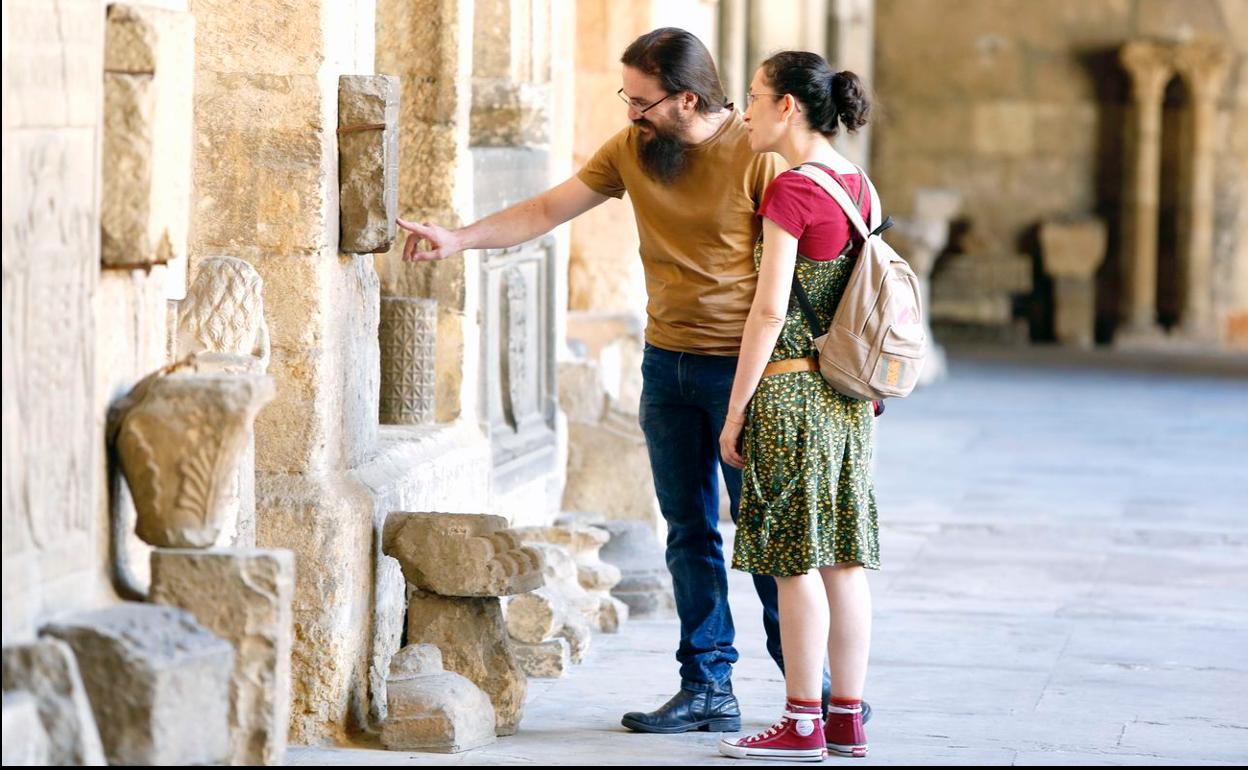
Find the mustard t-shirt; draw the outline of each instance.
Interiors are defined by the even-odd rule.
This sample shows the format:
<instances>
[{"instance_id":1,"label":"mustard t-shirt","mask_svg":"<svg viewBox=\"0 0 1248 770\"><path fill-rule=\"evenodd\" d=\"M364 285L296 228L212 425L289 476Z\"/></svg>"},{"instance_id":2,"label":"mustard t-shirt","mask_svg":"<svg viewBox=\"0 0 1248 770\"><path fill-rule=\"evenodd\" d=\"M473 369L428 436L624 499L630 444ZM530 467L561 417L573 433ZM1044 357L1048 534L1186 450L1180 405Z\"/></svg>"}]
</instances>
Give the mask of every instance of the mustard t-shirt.
<instances>
[{"instance_id":1,"label":"mustard t-shirt","mask_svg":"<svg viewBox=\"0 0 1248 770\"><path fill-rule=\"evenodd\" d=\"M786 167L782 158L772 153L756 154L749 147L745 121L733 110L711 137L690 149L686 169L670 186L650 178L637 161L638 129L630 125L608 140L578 173L578 178L597 193L619 198L628 192L635 214L648 293L646 340L659 348L680 352L733 356L738 354L743 328L755 292L757 277L752 250L762 225L755 213L771 180Z\"/></svg>"}]
</instances>

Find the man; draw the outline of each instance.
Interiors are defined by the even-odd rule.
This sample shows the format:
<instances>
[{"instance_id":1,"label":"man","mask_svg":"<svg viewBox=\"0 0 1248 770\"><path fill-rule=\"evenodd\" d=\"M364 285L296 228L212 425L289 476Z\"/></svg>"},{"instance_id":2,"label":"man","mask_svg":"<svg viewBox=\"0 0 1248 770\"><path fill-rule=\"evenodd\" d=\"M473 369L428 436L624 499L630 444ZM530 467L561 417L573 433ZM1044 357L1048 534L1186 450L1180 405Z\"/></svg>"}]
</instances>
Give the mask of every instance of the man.
<instances>
[{"instance_id":1,"label":"man","mask_svg":"<svg viewBox=\"0 0 1248 770\"><path fill-rule=\"evenodd\" d=\"M622 724L640 732L676 733L694 729L739 731L741 715L731 687L731 667L738 657L727 596L727 577L718 522L718 439L724 423L742 332L757 282L752 250L761 226L755 214L767 185L782 170L779 156L752 154L744 122L726 101L711 55L696 37L678 28L661 28L640 37L624 52L621 97L628 105L629 126L608 140L578 174L548 191L459 230L398 221L408 232L404 260L440 259L467 249L502 248L532 239L613 197L629 192L635 213L648 294L640 421L646 439L660 508L668 524L667 562L672 574L681 634L677 655L682 680L680 691L656 711L626 713ZM755 575L755 586L763 605L768 651L783 671L774 578ZM735 522L741 482L740 470L723 466Z\"/></svg>"}]
</instances>

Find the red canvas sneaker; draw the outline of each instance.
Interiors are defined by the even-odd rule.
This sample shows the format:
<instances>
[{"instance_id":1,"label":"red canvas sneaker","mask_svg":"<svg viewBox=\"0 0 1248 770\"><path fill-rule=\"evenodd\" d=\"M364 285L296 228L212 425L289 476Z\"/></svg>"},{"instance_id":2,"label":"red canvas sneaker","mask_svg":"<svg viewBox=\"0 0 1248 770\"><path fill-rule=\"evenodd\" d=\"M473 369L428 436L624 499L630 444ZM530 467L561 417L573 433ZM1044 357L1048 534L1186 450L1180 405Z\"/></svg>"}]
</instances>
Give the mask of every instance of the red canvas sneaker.
<instances>
[{"instance_id":1,"label":"red canvas sneaker","mask_svg":"<svg viewBox=\"0 0 1248 770\"><path fill-rule=\"evenodd\" d=\"M867 740L862 720L862 712L861 705L850 705L830 704L824 726L824 735L828 753L849 757L866 757L868 749Z\"/></svg>"},{"instance_id":2,"label":"red canvas sneaker","mask_svg":"<svg viewBox=\"0 0 1248 770\"><path fill-rule=\"evenodd\" d=\"M788 705L779 721L760 733L739 739L723 739L720 744L720 753L726 756L737 758L779 759L794 761L822 761L826 755L820 710L817 706L810 709Z\"/></svg>"}]
</instances>

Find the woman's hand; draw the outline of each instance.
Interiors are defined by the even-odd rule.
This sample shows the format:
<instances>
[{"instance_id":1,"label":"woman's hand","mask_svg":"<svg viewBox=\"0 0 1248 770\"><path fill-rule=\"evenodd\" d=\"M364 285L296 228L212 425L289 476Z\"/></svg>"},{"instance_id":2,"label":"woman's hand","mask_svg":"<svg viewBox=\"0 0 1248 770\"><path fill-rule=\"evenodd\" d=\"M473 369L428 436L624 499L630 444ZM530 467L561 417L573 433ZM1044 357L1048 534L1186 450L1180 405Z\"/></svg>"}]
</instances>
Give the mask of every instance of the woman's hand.
<instances>
[{"instance_id":1,"label":"woman's hand","mask_svg":"<svg viewBox=\"0 0 1248 770\"><path fill-rule=\"evenodd\" d=\"M729 415L725 420L724 427L721 433L720 440L721 457L724 463L737 469L744 469L745 461L740 449L743 429L745 421L743 417L736 417Z\"/></svg>"}]
</instances>

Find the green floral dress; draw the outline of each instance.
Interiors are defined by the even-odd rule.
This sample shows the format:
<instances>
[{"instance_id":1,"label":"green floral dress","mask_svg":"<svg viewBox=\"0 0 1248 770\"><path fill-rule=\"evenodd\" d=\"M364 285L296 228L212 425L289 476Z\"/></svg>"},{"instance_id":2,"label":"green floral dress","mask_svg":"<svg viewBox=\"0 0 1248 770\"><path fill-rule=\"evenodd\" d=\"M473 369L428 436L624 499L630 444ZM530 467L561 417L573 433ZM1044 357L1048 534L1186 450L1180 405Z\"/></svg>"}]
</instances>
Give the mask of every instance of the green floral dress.
<instances>
[{"instance_id":1,"label":"green floral dress","mask_svg":"<svg viewBox=\"0 0 1248 770\"><path fill-rule=\"evenodd\" d=\"M872 403L841 395L832 389L817 371L778 374L762 378L747 411L744 439L745 464L732 567L746 572L779 576L801 575L816 567L853 563L879 570L877 507L870 473L874 419ZM798 255L795 269L822 325L826 327L848 281L857 254L852 253L833 260L814 261ZM816 356L812 335L796 297L792 295L783 328L770 361ZM756 270L762 259L762 241L760 237L754 252Z\"/></svg>"}]
</instances>

